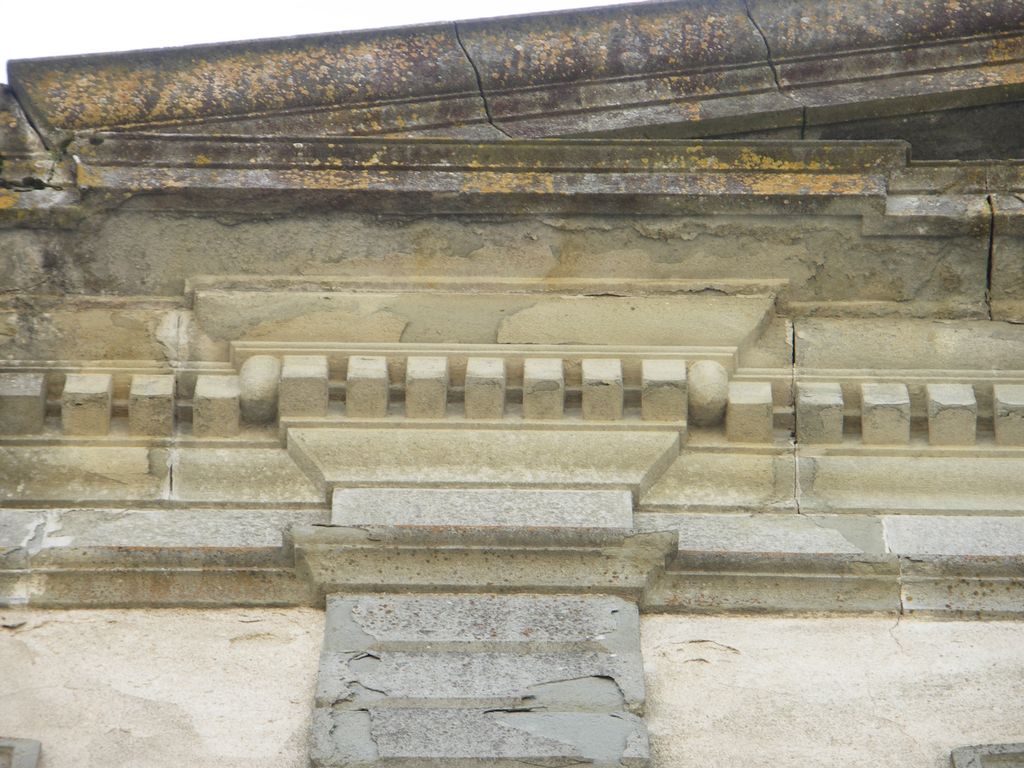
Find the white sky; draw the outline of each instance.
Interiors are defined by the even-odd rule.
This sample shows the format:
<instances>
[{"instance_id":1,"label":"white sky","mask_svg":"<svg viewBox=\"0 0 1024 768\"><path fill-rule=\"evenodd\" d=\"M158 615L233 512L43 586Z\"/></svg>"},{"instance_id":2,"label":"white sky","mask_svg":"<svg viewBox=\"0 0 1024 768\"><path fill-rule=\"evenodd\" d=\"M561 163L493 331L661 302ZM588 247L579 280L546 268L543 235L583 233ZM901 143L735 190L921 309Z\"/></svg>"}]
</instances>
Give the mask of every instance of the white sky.
<instances>
[{"instance_id":1,"label":"white sky","mask_svg":"<svg viewBox=\"0 0 1024 768\"><path fill-rule=\"evenodd\" d=\"M486 2L463 0L435 0L431 2L408 0L287 0L283 2L200 0L75 0L0 0L0 81L6 82L6 60L184 45L393 26L615 4L623 0L490 0Z\"/></svg>"}]
</instances>

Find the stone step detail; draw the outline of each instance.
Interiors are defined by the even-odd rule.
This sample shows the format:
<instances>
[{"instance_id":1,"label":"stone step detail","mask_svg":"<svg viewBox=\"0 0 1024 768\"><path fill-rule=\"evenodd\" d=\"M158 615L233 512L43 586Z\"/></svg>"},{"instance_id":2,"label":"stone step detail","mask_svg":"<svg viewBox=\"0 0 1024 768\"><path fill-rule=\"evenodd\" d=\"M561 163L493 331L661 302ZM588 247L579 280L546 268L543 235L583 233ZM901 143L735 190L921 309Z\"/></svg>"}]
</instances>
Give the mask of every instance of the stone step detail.
<instances>
[{"instance_id":1,"label":"stone step detail","mask_svg":"<svg viewBox=\"0 0 1024 768\"><path fill-rule=\"evenodd\" d=\"M313 766L506 766L517 764L560 765L583 762L598 766L646 766L650 760L646 729L640 716L645 697L636 605L616 598L581 596L403 594L399 595L328 595L324 643L317 682L310 755Z\"/></svg>"}]
</instances>

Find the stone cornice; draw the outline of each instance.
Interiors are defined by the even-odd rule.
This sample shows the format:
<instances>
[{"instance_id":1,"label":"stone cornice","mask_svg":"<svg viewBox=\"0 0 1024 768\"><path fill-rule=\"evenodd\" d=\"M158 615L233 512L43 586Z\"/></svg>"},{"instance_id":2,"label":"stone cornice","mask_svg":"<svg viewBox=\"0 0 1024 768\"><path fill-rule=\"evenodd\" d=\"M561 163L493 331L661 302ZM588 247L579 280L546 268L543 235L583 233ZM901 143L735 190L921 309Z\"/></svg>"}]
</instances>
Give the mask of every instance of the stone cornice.
<instances>
[{"instance_id":1,"label":"stone cornice","mask_svg":"<svg viewBox=\"0 0 1024 768\"><path fill-rule=\"evenodd\" d=\"M887 176L906 164L906 145L901 142L858 143L702 142L580 140L476 143L455 140L285 139L172 135L104 134L71 145L80 189L96 193L153 193L169 207L188 207L190 199L232 208L258 196L261 208L281 204L341 204L354 209L402 212L412 199L421 209L442 212L497 210L514 213L534 211L627 212L750 210L787 204L796 209L854 213L883 210Z\"/></svg>"},{"instance_id":2,"label":"stone cornice","mask_svg":"<svg viewBox=\"0 0 1024 768\"><path fill-rule=\"evenodd\" d=\"M1024 6L1017 0L949 4L903 0L835 4L819 0L778 3L680 0L498 19L183 48L10 62L8 75L21 104L52 147L77 132L129 128L274 135L422 135L543 137L671 129L675 135L710 136L1010 101L1019 98L1024 84Z\"/></svg>"}]
</instances>

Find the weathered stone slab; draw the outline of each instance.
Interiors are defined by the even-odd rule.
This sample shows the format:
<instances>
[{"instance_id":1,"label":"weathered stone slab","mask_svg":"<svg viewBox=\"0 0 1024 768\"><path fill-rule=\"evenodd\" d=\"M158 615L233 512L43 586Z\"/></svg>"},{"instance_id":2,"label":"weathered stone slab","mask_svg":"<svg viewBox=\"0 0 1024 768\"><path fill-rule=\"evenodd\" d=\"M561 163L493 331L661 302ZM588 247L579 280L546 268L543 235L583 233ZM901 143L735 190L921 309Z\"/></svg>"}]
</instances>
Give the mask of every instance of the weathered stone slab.
<instances>
[{"instance_id":1,"label":"weathered stone slab","mask_svg":"<svg viewBox=\"0 0 1024 768\"><path fill-rule=\"evenodd\" d=\"M888 514L894 511L943 514L970 513L974 514L1019 512L1021 499L1024 495L1024 476L1019 458L966 456L902 456L838 455L834 456L801 456L799 462L800 503L804 511L854 511L868 513Z\"/></svg>"},{"instance_id":2,"label":"weathered stone slab","mask_svg":"<svg viewBox=\"0 0 1024 768\"><path fill-rule=\"evenodd\" d=\"M175 377L171 375L137 375L132 376L129 398L129 429L132 434L150 436L168 436L174 433L175 397Z\"/></svg>"},{"instance_id":3,"label":"weathered stone slab","mask_svg":"<svg viewBox=\"0 0 1024 768\"><path fill-rule=\"evenodd\" d=\"M682 294L674 296L622 297L595 297L573 296L536 302L533 306L512 314L502 322L497 335L497 343L646 345L655 346L741 346L756 337L770 318L774 303L767 297L698 296Z\"/></svg>"},{"instance_id":4,"label":"weathered stone slab","mask_svg":"<svg viewBox=\"0 0 1024 768\"><path fill-rule=\"evenodd\" d=\"M107 500L142 500L163 499L166 487L166 462L148 449L137 447L50 446L46 447L0 447L0 501L21 503L62 501L76 504Z\"/></svg>"},{"instance_id":5,"label":"weathered stone slab","mask_svg":"<svg viewBox=\"0 0 1024 768\"><path fill-rule=\"evenodd\" d=\"M628 491L496 489L358 489L336 488L333 494L332 525L373 529L379 535L390 538L422 538L448 543L484 538L507 541L608 543L629 534L633 528L631 496Z\"/></svg>"},{"instance_id":6,"label":"weathered stone slab","mask_svg":"<svg viewBox=\"0 0 1024 768\"><path fill-rule=\"evenodd\" d=\"M620 599L581 596L487 595L404 595L329 596L325 648L334 651L364 651L379 644L436 643L531 644L600 642L610 649L623 642L622 651L631 647L633 633L639 625L636 606Z\"/></svg>"},{"instance_id":7,"label":"weathered stone slab","mask_svg":"<svg viewBox=\"0 0 1024 768\"><path fill-rule=\"evenodd\" d=\"M898 555L914 557L931 556L960 557L1024 557L1024 518L1007 516L957 516L891 515L882 518L888 550Z\"/></svg>"},{"instance_id":8,"label":"weathered stone slab","mask_svg":"<svg viewBox=\"0 0 1024 768\"><path fill-rule=\"evenodd\" d=\"M640 671L635 655L621 657L606 651L587 650L583 645L562 650L543 650L543 646L522 652L457 649L442 651L428 646L407 650L376 649L356 654L338 654L322 661L321 679L317 691L317 705L344 709L365 707L367 703L414 706L427 700L456 700L462 705L576 709L590 711L617 711L626 706L637 709L642 702L642 686L636 685ZM367 691L383 694L387 699L368 696ZM627 689L631 699L625 702L623 688Z\"/></svg>"},{"instance_id":9,"label":"weathered stone slab","mask_svg":"<svg viewBox=\"0 0 1024 768\"><path fill-rule=\"evenodd\" d=\"M61 398L61 410L62 428L67 435L88 436L105 435L109 429L113 386L111 374L70 374L66 377Z\"/></svg>"},{"instance_id":10,"label":"weathered stone slab","mask_svg":"<svg viewBox=\"0 0 1024 768\"><path fill-rule=\"evenodd\" d=\"M295 428L288 430L288 449L291 456L321 487L372 485L416 485L426 487L560 487L643 490L661 472L678 452L678 436L674 433L633 433L604 431L542 430L503 431L459 429L327 429Z\"/></svg>"},{"instance_id":11,"label":"weathered stone slab","mask_svg":"<svg viewBox=\"0 0 1024 768\"><path fill-rule=\"evenodd\" d=\"M27 565L30 552L39 548L42 544L44 537L47 517L44 512L35 510L0 509L0 567L23 568Z\"/></svg>"},{"instance_id":12,"label":"weathered stone slab","mask_svg":"<svg viewBox=\"0 0 1024 768\"><path fill-rule=\"evenodd\" d=\"M687 450L678 457L668 469L641 498L641 509L693 511L749 511L756 512L796 510L796 500L794 495L795 463L792 455L777 453L772 454L706 453Z\"/></svg>"},{"instance_id":13,"label":"weathered stone slab","mask_svg":"<svg viewBox=\"0 0 1024 768\"><path fill-rule=\"evenodd\" d=\"M403 706L431 701L443 707L443 700L497 704L531 706L539 699L552 706L591 710L640 709L644 695L636 606L617 598L473 595L390 595L356 597L330 596L317 699L322 706L343 702L354 708L373 701L374 706ZM612 678L612 691L601 682L587 681L592 678Z\"/></svg>"},{"instance_id":14,"label":"weathered stone slab","mask_svg":"<svg viewBox=\"0 0 1024 768\"><path fill-rule=\"evenodd\" d=\"M859 575L851 567L848 571L819 573L772 571L698 570L669 571L644 595L645 610L653 612L710 613L736 612L746 614L807 612L828 613L898 612L901 608L900 584L896 572L874 573L869 569Z\"/></svg>"},{"instance_id":15,"label":"weathered stone slab","mask_svg":"<svg viewBox=\"0 0 1024 768\"><path fill-rule=\"evenodd\" d=\"M38 547L30 555L31 566L75 568L83 565L119 567L160 566L167 568L204 566L281 565L285 563L283 555L284 533L291 524L320 524L326 515L320 510L214 509L137 509L129 510L101 508L97 509L71 509L53 513Z\"/></svg>"},{"instance_id":16,"label":"weathered stone slab","mask_svg":"<svg viewBox=\"0 0 1024 768\"><path fill-rule=\"evenodd\" d=\"M404 595L328 596L324 647L318 679L311 754L314 765L334 766L384 762L402 765L511 765L516 759L555 765L574 758L601 765L644 765L648 750L643 722L627 710L640 711L645 694L639 645L639 617L635 604L607 597L512 595Z\"/></svg>"},{"instance_id":17,"label":"weathered stone slab","mask_svg":"<svg viewBox=\"0 0 1024 768\"><path fill-rule=\"evenodd\" d=\"M811 580L827 580L830 574L871 577L888 575L894 582L897 569L896 557L885 550L881 521L871 516L808 516L767 514L763 515L665 514L640 515L638 525L644 530L672 530L678 532L678 552L668 566L669 580L674 582L673 572L686 573L695 577L733 575L741 582L740 574L748 574L754 580L740 589L749 591L766 576L800 575ZM824 610L828 606L825 600L818 606ZM807 588L813 591L821 585Z\"/></svg>"},{"instance_id":18,"label":"weathered stone slab","mask_svg":"<svg viewBox=\"0 0 1024 768\"><path fill-rule=\"evenodd\" d=\"M171 460L174 482L170 495L173 500L187 502L201 502L208 505L228 505L237 503L284 507L325 503L325 498L284 449L276 448L216 448L180 447L174 451Z\"/></svg>"},{"instance_id":19,"label":"weathered stone slab","mask_svg":"<svg viewBox=\"0 0 1024 768\"><path fill-rule=\"evenodd\" d=\"M0 373L0 434L30 434L42 432L44 422L46 390L45 378L44 374L26 373Z\"/></svg>"},{"instance_id":20,"label":"weathered stone slab","mask_svg":"<svg viewBox=\"0 0 1024 768\"><path fill-rule=\"evenodd\" d=\"M1024 326L1003 322L960 320L956 322L923 319L801 318L796 324L796 365L805 369L844 369L885 370L912 369L935 370L1014 370L1020 368L1024 359Z\"/></svg>"},{"instance_id":21,"label":"weathered stone slab","mask_svg":"<svg viewBox=\"0 0 1024 768\"><path fill-rule=\"evenodd\" d=\"M649 746L642 720L627 713L603 713L483 710L477 709L407 709L334 712L328 709L319 709L314 716L311 760L317 767L390 765L421 768L449 766L511 768L525 764L555 767L576 761L600 768L637 768L648 764Z\"/></svg>"}]
</instances>

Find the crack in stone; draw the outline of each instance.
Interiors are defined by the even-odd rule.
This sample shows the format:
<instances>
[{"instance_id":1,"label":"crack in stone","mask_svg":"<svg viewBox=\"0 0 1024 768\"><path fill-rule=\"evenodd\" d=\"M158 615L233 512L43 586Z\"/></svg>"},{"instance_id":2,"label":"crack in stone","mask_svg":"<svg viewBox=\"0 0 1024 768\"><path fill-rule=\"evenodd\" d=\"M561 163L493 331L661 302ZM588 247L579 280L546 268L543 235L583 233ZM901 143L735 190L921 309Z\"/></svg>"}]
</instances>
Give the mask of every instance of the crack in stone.
<instances>
[{"instance_id":1,"label":"crack in stone","mask_svg":"<svg viewBox=\"0 0 1024 768\"><path fill-rule=\"evenodd\" d=\"M470 55L468 50L462 40L457 22L452 22L455 37L458 44L471 67L474 73L475 78L487 121L493 128L508 138L512 138L509 134L496 124L491 113L490 106L484 91L482 77L476 64Z\"/></svg>"},{"instance_id":2,"label":"crack in stone","mask_svg":"<svg viewBox=\"0 0 1024 768\"><path fill-rule=\"evenodd\" d=\"M744 0L744 7L747 17L761 39L765 47L767 56L766 62L771 71L776 88L781 93L782 89L776 67L774 62L770 45L765 34L753 16L748 1Z\"/></svg>"},{"instance_id":3,"label":"crack in stone","mask_svg":"<svg viewBox=\"0 0 1024 768\"><path fill-rule=\"evenodd\" d=\"M986 202L988 209L989 219L988 248L986 274L986 283L984 297L988 321L993 320L992 301L992 281L993 277L994 253L995 223L995 208L992 194L986 195Z\"/></svg>"}]
</instances>

